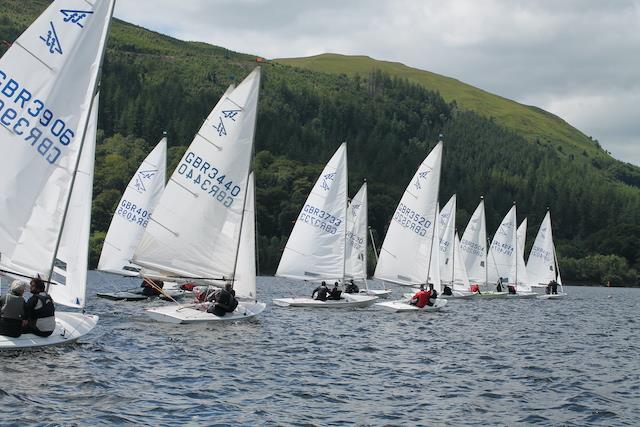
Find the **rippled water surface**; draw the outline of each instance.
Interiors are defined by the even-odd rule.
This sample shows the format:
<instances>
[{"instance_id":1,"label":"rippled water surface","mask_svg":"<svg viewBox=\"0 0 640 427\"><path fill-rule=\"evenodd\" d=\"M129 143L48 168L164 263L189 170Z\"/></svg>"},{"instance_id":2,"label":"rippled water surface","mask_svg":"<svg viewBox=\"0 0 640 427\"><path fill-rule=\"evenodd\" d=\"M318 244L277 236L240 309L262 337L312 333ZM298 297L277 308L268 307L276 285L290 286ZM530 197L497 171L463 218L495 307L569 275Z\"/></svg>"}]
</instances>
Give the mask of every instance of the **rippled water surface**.
<instances>
[{"instance_id":1,"label":"rippled water surface","mask_svg":"<svg viewBox=\"0 0 640 427\"><path fill-rule=\"evenodd\" d=\"M254 321L223 325L168 325L149 321L141 310L150 303L106 301L95 297L95 292L137 286L137 281L90 273L88 312L101 315L97 328L76 345L46 350L1 355L0 403L3 408L0 424L27 424L97 425L131 423L142 425L339 425L347 423L375 425L640 425L640 334L638 313L640 290L567 287L570 297L561 301L519 300L453 301L440 313L387 313L374 308L350 311L283 308L272 305L271 298L310 294L311 286L276 278L259 278L259 299L268 303L267 309Z\"/></svg>"}]
</instances>

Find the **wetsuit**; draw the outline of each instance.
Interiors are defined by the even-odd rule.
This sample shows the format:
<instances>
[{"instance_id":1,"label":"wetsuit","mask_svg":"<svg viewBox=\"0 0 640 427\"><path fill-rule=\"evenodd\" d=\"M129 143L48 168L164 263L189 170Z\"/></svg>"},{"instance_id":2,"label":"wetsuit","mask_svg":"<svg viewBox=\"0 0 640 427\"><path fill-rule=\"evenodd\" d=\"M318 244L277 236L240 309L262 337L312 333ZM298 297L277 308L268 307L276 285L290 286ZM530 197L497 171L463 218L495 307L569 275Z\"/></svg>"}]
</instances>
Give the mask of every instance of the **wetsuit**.
<instances>
[{"instance_id":1,"label":"wetsuit","mask_svg":"<svg viewBox=\"0 0 640 427\"><path fill-rule=\"evenodd\" d=\"M321 285L314 289L314 290L311 297L313 300L314 298L317 300L326 301L327 299L328 293L329 291L326 285ZM317 298L316 296L317 293Z\"/></svg>"},{"instance_id":2,"label":"wetsuit","mask_svg":"<svg viewBox=\"0 0 640 427\"><path fill-rule=\"evenodd\" d=\"M55 309L53 301L49 295L45 292L40 292L40 293L32 295L26 303L25 318L29 320L29 323L27 327L23 329L22 333L32 333L39 336L46 337L51 335L55 329L56 324L55 319Z\"/></svg>"}]
</instances>

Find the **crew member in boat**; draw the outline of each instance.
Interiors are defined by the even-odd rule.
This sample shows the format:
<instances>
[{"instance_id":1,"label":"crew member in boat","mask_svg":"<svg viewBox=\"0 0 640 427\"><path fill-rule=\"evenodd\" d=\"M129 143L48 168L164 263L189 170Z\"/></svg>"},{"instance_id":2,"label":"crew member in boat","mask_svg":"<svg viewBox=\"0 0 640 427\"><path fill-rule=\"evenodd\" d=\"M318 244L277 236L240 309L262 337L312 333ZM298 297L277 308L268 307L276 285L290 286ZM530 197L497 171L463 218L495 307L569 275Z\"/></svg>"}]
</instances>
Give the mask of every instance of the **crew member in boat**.
<instances>
[{"instance_id":1,"label":"crew member in boat","mask_svg":"<svg viewBox=\"0 0 640 427\"><path fill-rule=\"evenodd\" d=\"M359 289L357 285L355 284L353 279L351 279L349 283L346 285L345 289L345 293L354 294L359 293Z\"/></svg>"},{"instance_id":2,"label":"crew member in boat","mask_svg":"<svg viewBox=\"0 0 640 427\"><path fill-rule=\"evenodd\" d=\"M341 298L341 292L338 287L339 286L338 282L335 282L334 285L333 289L330 292L330 293L328 297L329 300L340 300Z\"/></svg>"},{"instance_id":3,"label":"crew member in boat","mask_svg":"<svg viewBox=\"0 0 640 427\"><path fill-rule=\"evenodd\" d=\"M450 296L452 295L452 288L447 285L445 285L443 289L443 295Z\"/></svg>"},{"instance_id":4,"label":"crew member in boat","mask_svg":"<svg viewBox=\"0 0 640 427\"><path fill-rule=\"evenodd\" d=\"M429 285L429 290L426 292L430 295L427 301L427 305L432 306L434 305L438 295L437 291L434 288L434 286L431 282Z\"/></svg>"},{"instance_id":5,"label":"crew member in boat","mask_svg":"<svg viewBox=\"0 0 640 427\"><path fill-rule=\"evenodd\" d=\"M0 317L0 335L12 337L16 338L20 336L22 331L22 324L24 317L26 306L23 296L27 284L17 280L12 283L8 293L0 297L0 306L1 310Z\"/></svg>"},{"instance_id":6,"label":"crew member in boat","mask_svg":"<svg viewBox=\"0 0 640 427\"><path fill-rule=\"evenodd\" d=\"M418 307L418 308L422 308L427 305L430 297L430 293L425 290L423 284L420 285L420 290L412 297L409 303Z\"/></svg>"},{"instance_id":7,"label":"crew member in boat","mask_svg":"<svg viewBox=\"0 0 640 427\"><path fill-rule=\"evenodd\" d=\"M162 294L161 290L164 285L163 281L159 280L155 280L144 278L141 285L143 295L151 297L158 296Z\"/></svg>"},{"instance_id":8,"label":"crew member in boat","mask_svg":"<svg viewBox=\"0 0 640 427\"><path fill-rule=\"evenodd\" d=\"M326 301L329 291L325 281L322 281L321 285L313 290L311 298L317 300Z\"/></svg>"},{"instance_id":9,"label":"crew member in boat","mask_svg":"<svg viewBox=\"0 0 640 427\"><path fill-rule=\"evenodd\" d=\"M552 279L549 284L548 286L549 290L550 291L546 293L557 294L558 292L558 284L555 279Z\"/></svg>"},{"instance_id":10,"label":"crew member in boat","mask_svg":"<svg viewBox=\"0 0 640 427\"><path fill-rule=\"evenodd\" d=\"M500 277L496 284L496 291L498 292L502 292L502 282L503 278L501 277Z\"/></svg>"},{"instance_id":11,"label":"crew member in boat","mask_svg":"<svg viewBox=\"0 0 640 427\"><path fill-rule=\"evenodd\" d=\"M480 288L478 284L471 284L470 287L470 291L475 294L481 295L481 293Z\"/></svg>"},{"instance_id":12,"label":"crew member in boat","mask_svg":"<svg viewBox=\"0 0 640 427\"><path fill-rule=\"evenodd\" d=\"M31 333L43 337L47 337L51 335L55 329L56 324L55 319L55 308L53 300L45 290L45 282L39 277L30 280L30 291L32 295L27 301L26 305L25 316L26 320L23 325L22 333Z\"/></svg>"},{"instance_id":13,"label":"crew member in boat","mask_svg":"<svg viewBox=\"0 0 640 427\"><path fill-rule=\"evenodd\" d=\"M514 295L516 294L516 289L515 285L509 285L507 286L508 290L508 293Z\"/></svg>"},{"instance_id":14,"label":"crew member in boat","mask_svg":"<svg viewBox=\"0 0 640 427\"><path fill-rule=\"evenodd\" d=\"M224 288L216 293L215 302L209 305L207 312L211 313L217 316L223 316L227 313L230 313L234 311L238 305L238 301L235 297L235 293L233 290L231 283L226 283Z\"/></svg>"}]
</instances>

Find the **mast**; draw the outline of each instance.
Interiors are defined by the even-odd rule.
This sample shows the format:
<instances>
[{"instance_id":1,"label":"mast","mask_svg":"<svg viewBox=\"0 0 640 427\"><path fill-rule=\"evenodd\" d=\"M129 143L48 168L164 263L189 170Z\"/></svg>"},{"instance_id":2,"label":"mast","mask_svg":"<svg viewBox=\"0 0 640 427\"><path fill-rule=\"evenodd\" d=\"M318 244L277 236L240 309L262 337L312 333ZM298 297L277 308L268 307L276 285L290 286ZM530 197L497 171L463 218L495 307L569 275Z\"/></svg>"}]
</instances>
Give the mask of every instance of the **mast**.
<instances>
[{"instance_id":1,"label":"mast","mask_svg":"<svg viewBox=\"0 0 640 427\"><path fill-rule=\"evenodd\" d=\"M487 246L486 250L482 252L484 252L485 287L485 289L488 289L488 255L489 245L488 247L489 242L487 237L486 234L486 214L484 204L484 198L485 197L481 196L482 210L482 227L484 228L485 232L485 243Z\"/></svg>"},{"instance_id":2,"label":"mast","mask_svg":"<svg viewBox=\"0 0 640 427\"><path fill-rule=\"evenodd\" d=\"M364 279L365 287L368 291L368 280L367 282L368 273L367 238L366 234L365 234L364 257L364 274L365 278ZM366 178L364 178L365 194L364 193L366 202L365 207L365 213L364 211L365 219L365 225L368 229L368 198L367 191L368 191Z\"/></svg>"},{"instance_id":3,"label":"mast","mask_svg":"<svg viewBox=\"0 0 640 427\"><path fill-rule=\"evenodd\" d=\"M429 285L429 280L432 257L433 247L433 243L435 236L435 222L438 221L439 207L439 187L441 171L441 165L440 167L438 177L438 183L437 187L436 196L437 208L434 213L432 233L432 237L429 252L429 259L427 265L427 281L426 285ZM438 143L443 143L443 134L440 134ZM440 160L441 164L443 159L444 153L444 149Z\"/></svg>"},{"instance_id":4,"label":"mast","mask_svg":"<svg viewBox=\"0 0 640 427\"><path fill-rule=\"evenodd\" d=\"M517 216L518 215L514 215L514 222L513 226L515 237L515 241L516 241L514 254L515 256L515 278L514 289L518 290L517 289L518 279L518 261L519 255L518 246L517 225ZM514 200L513 205L515 209L516 207L516 203ZM517 208L516 210L516 214L517 214Z\"/></svg>"},{"instance_id":5,"label":"mast","mask_svg":"<svg viewBox=\"0 0 640 427\"><path fill-rule=\"evenodd\" d=\"M452 243L453 244L452 259L452 275L451 286L452 290L453 290L455 278L455 250L457 235L457 229L456 227L454 235L454 239Z\"/></svg>"},{"instance_id":6,"label":"mast","mask_svg":"<svg viewBox=\"0 0 640 427\"><path fill-rule=\"evenodd\" d=\"M74 170L67 194L61 222L61 226L58 233L51 263L46 282L47 283L46 290L48 292L55 265L55 262L62 238L65 223L69 208L73 189L76 179L77 173L88 128L88 125L93 107L93 100L98 90L103 67L104 56L106 51L107 39L111 26L113 13L115 6L115 0L112 0L108 16L107 28L102 37L102 44L99 63L100 65L94 81L91 93L90 105L84 123L84 127L77 156L74 167Z\"/></svg>"},{"instance_id":7,"label":"mast","mask_svg":"<svg viewBox=\"0 0 640 427\"><path fill-rule=\"evenodd\" d=\"M239 228L240 226L240 232L237 241L235 252L235 258L233 271L231 279L231 284L233 288L237 266L240 244L242 237L242 228L245 215L247 194L249 179L252 167L248 167L245 179L246 183L245 188L245 193L243 199L242 213ZM255 136L258 112L258 106L260 93L261 73L261 69L258 65L258 92L256 98L256 111L254 116L254 120L252 132L252 159L255 154ZM254 198L255 196L255 190L254 192Z\"/></svg>"},{"instance_id":8,"label":"mast","mask_svg":"<svg viewBox=\"0 0 640 427\"><path fill-rule=\"evenodd\" d=\"M345 147L345 166L346 174L345 178L347 190L345 198L345 205L343 221L344 226L343 239L343 261L342 284L346 283L346 265L347 243L347 221L349 201L348 198L348 159L347 152L346 141L344 141ZM366 276L366 270L365 273Z\"/></svg>"}]
</instances>

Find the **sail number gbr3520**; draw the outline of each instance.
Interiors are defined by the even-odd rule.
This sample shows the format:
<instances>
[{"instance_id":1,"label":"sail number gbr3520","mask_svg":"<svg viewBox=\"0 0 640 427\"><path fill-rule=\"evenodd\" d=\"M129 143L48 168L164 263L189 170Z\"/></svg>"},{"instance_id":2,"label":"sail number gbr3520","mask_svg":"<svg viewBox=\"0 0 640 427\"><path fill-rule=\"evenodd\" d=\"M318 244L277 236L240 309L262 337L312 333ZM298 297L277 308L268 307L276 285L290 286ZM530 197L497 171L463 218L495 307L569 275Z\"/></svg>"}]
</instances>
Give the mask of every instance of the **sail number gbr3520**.
<instances>
[{"instance_id":1,"label":"sail number gbr3520","mask_svg":"<svg viewBox=\"0 0 640 427\"><path fill-rule=\"evenodd\" d=\"M232 180L227 179L227 174L212 165L201 157L189 150L183 158L182 162L178 166L177 173L185 177L193 185L228 208L233 204L236 198L241 193L241 187L234 184Z\"/></svg>"}]
</instances>

